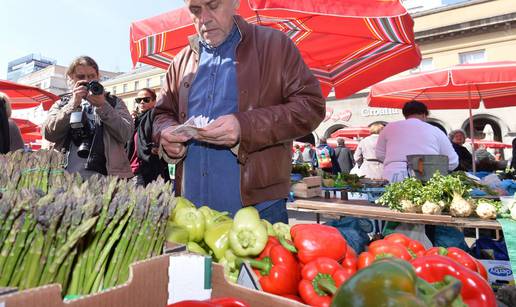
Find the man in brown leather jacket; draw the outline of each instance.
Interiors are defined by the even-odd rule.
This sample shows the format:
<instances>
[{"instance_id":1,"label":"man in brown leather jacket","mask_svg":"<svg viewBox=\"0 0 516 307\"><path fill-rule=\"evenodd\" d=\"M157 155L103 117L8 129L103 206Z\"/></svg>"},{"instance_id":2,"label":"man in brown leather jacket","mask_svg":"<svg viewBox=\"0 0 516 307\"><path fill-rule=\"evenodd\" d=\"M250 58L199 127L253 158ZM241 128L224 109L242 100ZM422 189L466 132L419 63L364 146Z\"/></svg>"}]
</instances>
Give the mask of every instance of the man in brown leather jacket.
<instances>
[{"instance_id":1,"label":"man in brown leather jacket","mask_svg":"<svg viewBox=\"0 0 516 307\"><path fill-rule=\"evenodd\" d=\"M255 205L262 217L272 222L288 220L285 204L290 188L291 154L292 140L310 133L319 125L325 114L325 102L318 82L304 62L298 50L289 38L277 30L249 24L236 14L239 0L185 0L198 34L190 38L190 44L177 55L168 70L165 83L155 109L154 138L160 145L160 152L168 162L177 164L176 179L176 192L192 200L197 206L206 204L215 209L235 212L243 206ZM202 115L214 120L193 138L174 132L175 127L193 116Z\"/></svg>"}]
</instances>

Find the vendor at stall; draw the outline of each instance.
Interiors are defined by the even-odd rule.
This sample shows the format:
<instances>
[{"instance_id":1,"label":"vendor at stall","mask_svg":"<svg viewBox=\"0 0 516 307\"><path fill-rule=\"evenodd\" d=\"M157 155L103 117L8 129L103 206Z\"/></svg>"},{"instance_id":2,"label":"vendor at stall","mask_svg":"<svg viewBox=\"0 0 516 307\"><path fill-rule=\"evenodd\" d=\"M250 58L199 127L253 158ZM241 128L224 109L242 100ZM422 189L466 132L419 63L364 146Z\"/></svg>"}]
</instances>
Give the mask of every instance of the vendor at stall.
<instances>
[{"instance_id":1,"label":"vendor at stall","mask_svg":"<svg viewBox=\"0 0 516 307\"><path fill-rule=\"evenodd\" d=\"M459 164L459 159L450 142L442 131L436 127L425 122L429 113L427 106L421 102L413 100L405 104L402 111L405 120L389 123L382 131L379 136L376 148L376 156L378 160L383 161L384 167L382 177L392 182L400 181L408 176L407 169L407 156L416 154L429 155L446 155L449 159L449 170L454 170Z\"/></svg>"},{"instance_id":2,"label":"vendor at stall","mask_svg":"<svg viewBox=\"0 0 516 307\"><path fill-rule=\"evenodd\" d=\"M308 134L318 126L325 114L325 101L322 95L319 83L305 63L293 42L280 31L247 23L236 11L239 5L239 0L208 1L204 0L184 0L198 34L189 38L191 43L175 56L166 75L166 79L155 109L154 134L155 142L160 144L160 152L167 161L178 166L176 176L176 193L186 197L198 206L207 205L216 210L234 213L243 206L255 205L261 217L272 222L288 222L286 202L290 189L291 156L292 140ZM174 132L175 128L193 116L201 115L215 120L192 137Z\"/></svg>"}]
</instances>

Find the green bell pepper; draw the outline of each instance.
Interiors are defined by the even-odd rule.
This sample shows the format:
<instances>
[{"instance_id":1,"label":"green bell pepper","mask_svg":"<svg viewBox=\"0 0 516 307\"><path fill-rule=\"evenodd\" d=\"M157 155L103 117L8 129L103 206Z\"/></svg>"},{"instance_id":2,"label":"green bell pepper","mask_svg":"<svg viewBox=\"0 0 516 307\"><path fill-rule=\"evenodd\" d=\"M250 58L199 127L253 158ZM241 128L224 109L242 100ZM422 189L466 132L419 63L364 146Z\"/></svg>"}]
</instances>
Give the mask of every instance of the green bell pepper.
<instances>
[{"instance_id":1,"label":"green bell pepper","mask_svg":"<svg viewBox=\"0 0 516 307\"><path fill-rule=\"evenodd\" d=\"M224 267L224 273L227 279L233 283L237 283L239 272L240 274L240 267L235 254L229 249L225 251L224 256L222 259L220 259L218 263L223 265Z\"/></svg>"},{"instance_id":2,"label":"green bell pepper","mask_svg":"<svg viewBox=\"0 0 516 307\"><path fill-rule=\"evenodd\" d=\"M205 228L208 229L213 225L227 221L231 221L231 218L227 216L229 213L225 211L224 212L220 212L212 209L207 206L203 206L198 209L203 215L205 219Z\"/></svg>"},{"instance_id":3,"label":"green bell pepper","mask_svg":"<svg viewBox=\"0 0 516 307\"><path fill-rule=\"evenodd\" d=\"M186 246L188 251L199 254L204 256L208 256L209 254L207 251L198 244L194 242L187 242Z\"/></svg>"},{"instance_id":4,"label":"green bell pepper","mask_svg":"<svg viewBox=\"0 0 516 307\"><path fill-rule=\"evenodd\" d=\"M176 197L175 200L175 205L169 217L169 221L175 221L177 211L178 211L185 208L196 208L194 204L192 203L187 199L183 197Z\"/></svg>"},{"instance_id":5,"label":"green bell pepper","mask_svg":"<svg viewBox=\"0 0 516 307\"><path fill-rule=\"evenodd\" d=\"M263 250L268 240L268 237L266 228L260 219L258 211L253 207L246 207L239 210L235 215L233 225L229 235L230 247L236 255L241 257L256 256Z\"/></svg>"},{"instance_id":6,"label":"green bell pepper","mask_svg":"<svg viewBox=\"0 0 516 307\"><path fill-rule=\"evenodd\" d=\"M212 225L206 229L204 237L204 241L207 245L213 252L217 261L223 258L226 251L229 247L229 234L231 229L233 225L233 221L230 219L219 223Z\"/></svg>"},{"instance_id":7,"label":"green bell pepper","mask_svg":"<svg viewBox=\"0 0 516 307\"><path fill-rule=\"evenodd\" d=\"M189 240L189 233L187 229L183 226L180 226L173 222L169 221L167 222L166 233L166 241L175 243L186 244Z\"/></svg>"},{"instance_id":8,"label":"green bell pepper","mask_svg":"<svg viewBox=\"0 0 516 307\"><path fill-rule=\"evenodd\" d=\"M175 210L175 214L174 221L178 226L182 226L186 228L189 234L189 241L199 242L203 239L205 230L205 220L203 214L195 208L187 207L183 207Z\"/></svg>"},{"instance_id":9,"label":"green bell pepper","mask_svg":"<svg viewBox=\"0 0 516 307\"><path fill-rule=\"evenodd\" d=\"M280 222L278 222L273 225L273 228L276 234L276 237L291 241L292 239L290 232L290 225Z\"/></svg>"},{"instance_id":10,"label":"green bell pepper","mask_svg":"<svg viewBox=\"0 0 516 307\"><path fill-rule=\"evenodd\" d=\"M418 278L411 264L401 259L395 258L385 258L376 261L369 266L359 271L338 288L333 298L331 306L335 307L362 306L455 306L453 303L460 294L461 283L457 280L448 281L448 285L439 290L431 289L432 285L425 282Z\"/></svg>"},{"instance_id":11,"label":"green bell pepper","mask_svg":"<svg viewBox=\"0 0 516 307\"><path fill-rule=\"evenodd\" d=\"M272 224L268 221L264 219L261 220L264 226L266 227L268 237L269 236L276 236L276 233L274 229Z\"/></svg>"}]
</instances>

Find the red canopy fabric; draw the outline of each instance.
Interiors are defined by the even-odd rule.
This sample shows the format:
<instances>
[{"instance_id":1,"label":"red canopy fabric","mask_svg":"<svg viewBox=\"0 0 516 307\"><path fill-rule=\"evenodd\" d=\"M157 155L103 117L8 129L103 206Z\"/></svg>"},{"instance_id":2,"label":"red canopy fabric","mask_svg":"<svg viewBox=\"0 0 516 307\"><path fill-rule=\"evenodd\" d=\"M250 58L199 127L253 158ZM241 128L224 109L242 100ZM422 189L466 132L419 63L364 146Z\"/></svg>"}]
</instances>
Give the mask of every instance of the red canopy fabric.
<instances>
[{"instance_id":1,"label":"red canopy fabric","mask_svg":"<svg viewBox=\"0 0 516 307\"><path fill-rule=\"evenodd\" d=\"M39 131L39 126L29 120L25 119L13 118L12 119L16 124L20 130L20 131L22 134L26 133Z\"/></svg>"},{"instance_id":2,"label":"red canopy fabric","mask_svg":"<svg viewBox=\"0 0 516 307\"><path fill-rule=\"evenodd\" d=\"M374 107L402 108L406 102L414 99L425 103L429 109L458 109L479 108L481 99L486 108L494 108L516 106L516 62L486 62L488 63L458 65L445 69L415 74L395 80L382 82L372 86L368 99L369 106Z\"/></svg>"},{"instance_id":3,"label":"red canopy fabric","mask_svg":"<svg viewBox=\"0 0 516 307\"><path fill-rule=\"evenodd\" d=\"M358 148L359 141L348 138L343 138L345 142L345 147L351 150L356 150L357 146ZM338 146L337 142L337 138L328 138L326 141L329 146L335 148Z\"/></svg>"},{"instance_id":4,"label":"red canopy fabric","mask_svg":"<svg viewBox=\"0 0 516 307\"><path fill-rule=\"evenodd\" d=\"M512 144L509 144L497 141L492 140L476 139L474 141L475 144L486 146L484 147L488 148L499 149L512 148ZM466 141L466 142L471 143L471 139L467 138Z\"/></svg>"},{"instance_id":5,"label":"red canopy fabric","mask_svg":"<svg viewBox=\"0 0 516 307\"><path fill-rule=\"evenodd\" d=\"M12 109L20 109L33 107L37 106L41 104L44 110L48 110L52 105L55 101L60 98L56 95L36 87L25 85L3 80L0 80L0 92L2 92L9 96L11 103Z\"/></svg>"},{"instance_id":6,"label":"red canopy fabric","mask_svg":"<svg viewBox=\"0 0 516 307\"><path fill-rule=\"evenodd\" d=\"M371 135L370 131L368 127L345 127L347 128L342 128L336 131L330 135L332 139L333 138L343 137L347 138L360 137L365 137Z\"/></svg>"},{"instance_id":7,"label":"red canopy fabric","mask_svg":"<svg viewBox=\"0 0 516 307\"><path fill-rule=\"evenodd\" d=\"M343 98L393 75L418 65L421 58L419 50L414 41L413 20L398 0L344 0L338 1L316 0L248 0L241 3L239 14L249 22L275 28L287 34L298 47L305 61L319 80L325 96L334 88L336 97ZM141 62L166 69L175 55L188 44L187 37L195 33L189 14L185 7L154 17L132 23L130 29L130 46L133 63Z\"/></svg>"},{"instance_id":8,"label":"red canopy fabric","mask_svg":"<svg viewBox=\"0 0 516 307\"><path fill-rule=\"evenodd\" d=\"M22 133L22 139L23 139L25 143L31 143L35 142L39 140L42 140L42 136L40 132L39 131L36 131L32 132Z\"/></svg>"}]
</instances>

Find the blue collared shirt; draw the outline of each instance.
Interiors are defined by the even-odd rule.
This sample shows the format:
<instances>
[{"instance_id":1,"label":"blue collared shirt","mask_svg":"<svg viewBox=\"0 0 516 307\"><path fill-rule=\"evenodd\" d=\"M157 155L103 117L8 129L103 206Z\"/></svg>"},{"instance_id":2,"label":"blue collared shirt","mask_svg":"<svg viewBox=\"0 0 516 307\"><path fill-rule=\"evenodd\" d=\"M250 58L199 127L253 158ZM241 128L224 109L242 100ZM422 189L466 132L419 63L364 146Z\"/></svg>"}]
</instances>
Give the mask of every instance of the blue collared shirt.
<instances>
[{"instance_id":1,"label":"blue collared shirt","mask_svg":"<svg viewBox=\"0 0 516 307\"><path fill-rule=\"evenodd\" d=\"M191 140L188 144L188 150L184 164L184 196L198 206L207 205L216 210L223 211L228 211L233 214L242 207L240 188L240 168L236 156L226 147L218 146ZM236 49L242 36L234 25L232 31L223 43L217 47L212 47L200 41L199 51L200 55L198 71L190 89L188 107L188 117L202 115L216 120L220 116L238 112L238 90L236 68L235 64L236 58Z\"/></svg>"}]
</instances>

